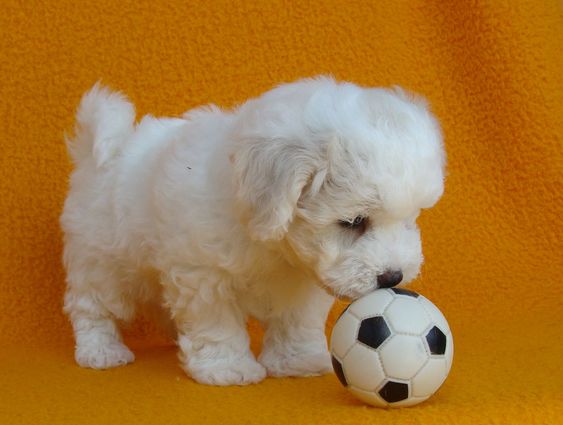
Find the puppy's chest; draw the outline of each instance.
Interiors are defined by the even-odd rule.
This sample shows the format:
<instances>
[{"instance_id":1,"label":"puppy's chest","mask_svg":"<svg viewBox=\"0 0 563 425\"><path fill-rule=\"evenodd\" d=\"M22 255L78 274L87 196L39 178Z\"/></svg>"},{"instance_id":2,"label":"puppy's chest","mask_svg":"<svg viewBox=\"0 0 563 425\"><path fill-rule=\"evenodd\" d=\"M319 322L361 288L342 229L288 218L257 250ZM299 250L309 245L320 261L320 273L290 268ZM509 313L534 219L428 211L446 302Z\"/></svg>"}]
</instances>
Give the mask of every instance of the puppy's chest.
<instances>
[{"instance_id":1,"label":"puppy's chest","mask_svg":"<svg viewBox=\"0 0 563 425\"><path fill-rule=\"evenodd\" d=\"M248 314L260 320L263 320L280 314L289 309L299 300L306 288L312 284L311 280L300 270L287 266L270 270L269 273L262 273L257 276L253 276L251 280L246 280L239 286L237 292L238 302L241 308Z\"/></svg>"}]
</instances>

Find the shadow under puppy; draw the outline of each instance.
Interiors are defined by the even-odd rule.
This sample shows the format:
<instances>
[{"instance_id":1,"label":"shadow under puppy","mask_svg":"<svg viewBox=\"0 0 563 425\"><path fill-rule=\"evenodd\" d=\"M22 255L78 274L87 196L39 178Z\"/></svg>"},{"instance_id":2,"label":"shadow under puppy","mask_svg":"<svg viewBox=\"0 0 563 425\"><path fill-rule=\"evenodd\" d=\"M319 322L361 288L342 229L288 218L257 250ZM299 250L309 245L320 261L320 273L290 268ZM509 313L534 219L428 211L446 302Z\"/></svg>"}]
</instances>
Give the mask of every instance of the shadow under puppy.
<instances>
[{"instance_id":1,"label":"shadow under puppy","mask_svg":"<svg viewBox=\"0 0 563 425\"><path fill-rule=\"evenodd\" d=\"M136 124L134 106L122 95L96 84L83 98L78 109L75 136L67 142L75 166L61 220L65 236L64 263L68 274L64 309L71 319L76 341L75 360L82 366L103 369L132 362L135 356L123 343L115 320L131 320L140 305L162 308L175 327L184 370L199 383L222 385L255 383L270 376L305 376L329 373L332 369L324 332L325 321L334 298L355 299L377 288L406 283L417 276L423 259L416 220L421 209L433 206L442 195L445 157L439 126L424 102L397 89L366 88L322 77L281 85L231 111L208 106L187 112L180 118L157 118L146 116ZM250 351L245 321L250 314L265 326L264 346L257 360Z\"/></svg>"}]
</instances>

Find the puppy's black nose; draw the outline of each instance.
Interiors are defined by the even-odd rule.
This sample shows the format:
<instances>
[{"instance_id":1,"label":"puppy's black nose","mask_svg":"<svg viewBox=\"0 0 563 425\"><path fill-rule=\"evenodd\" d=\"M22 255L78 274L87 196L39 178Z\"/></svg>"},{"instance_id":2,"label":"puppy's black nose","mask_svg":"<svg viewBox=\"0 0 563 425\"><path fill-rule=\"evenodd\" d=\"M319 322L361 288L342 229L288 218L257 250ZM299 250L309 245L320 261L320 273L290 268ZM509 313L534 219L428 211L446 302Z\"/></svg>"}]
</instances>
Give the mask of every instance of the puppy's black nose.
<instances>
[{"instance_id":1,"label":"puppy's black nose","mask_svg":"<svg viewBox=\"0 0 563 425\"><path fill-rule=\"evenodd\" d=\"M397 285L401 282L403 278L403 273L399 270L389 270L382 274L377 277L378 288L388 288L393 287Z\"/></svg>"}]
</instances>

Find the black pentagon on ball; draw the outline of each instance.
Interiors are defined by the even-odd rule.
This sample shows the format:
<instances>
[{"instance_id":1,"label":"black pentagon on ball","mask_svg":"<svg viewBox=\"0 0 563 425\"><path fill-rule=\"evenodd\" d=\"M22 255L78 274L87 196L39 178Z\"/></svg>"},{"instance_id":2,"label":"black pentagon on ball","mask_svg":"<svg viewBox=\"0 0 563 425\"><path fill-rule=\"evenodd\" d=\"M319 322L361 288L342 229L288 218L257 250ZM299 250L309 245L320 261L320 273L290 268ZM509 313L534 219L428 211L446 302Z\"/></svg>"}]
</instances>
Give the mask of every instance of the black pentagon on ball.
<instances>
[{"instance_id":1,"label":"black pentagon on ball","mask_svg":"<svg viewBox=\"0 0 563 425\"><path fill-rule=\"evenodd\" d=\"M392 381L388 381L379 391L379 395L386 401L390 403L397 402L407 399L409 395L409 388L408 384L404 383L396 382Z\"/></svg>"},{"instance_id":2,"label":"black pentagon on ball","mask_svg":"<svg viewBox=\"0 0 563 425\"><path fill-rule=\"evenodd\" d=\"M446 346L446 336L438 327L434 326L428 333L426 337L431 354L437 355L441 355L445 354Z\"/></svg>"},{"instance_id":3,"label":"black pentagon on ball","mask_svg":"<svg viewBox=\"0 0 563 425\"><path fill-rule=\"evenodd\" d=\"M334 356L330 356L332 357L332 363L334 371L337 377L343 386L347 387L348 385L347 381L345 377L343 369L341 364Z\"/></svg>"},{"instance_id":4,"label":"black pentagon on ball","mask_svg":"<svg viewBox=\"0 0 563 425\"><path fill-rule=\"evenodd\" d=\"M363 319L358 332L357 340L371 348L376 349L392 334L382 315Z\"/></svg>"},{"instance_id":5,"label":"black pentagon on ball","mask_svg":"<svg viewBox=\"0 0 563 425\"><path fill-rule=\"evenodd\" d=\"M420 297L419 296L419 294L413 291L408 290L401 288L390 288L395 294L408 296L416 298Z\"/></svg>"}]
</instances>

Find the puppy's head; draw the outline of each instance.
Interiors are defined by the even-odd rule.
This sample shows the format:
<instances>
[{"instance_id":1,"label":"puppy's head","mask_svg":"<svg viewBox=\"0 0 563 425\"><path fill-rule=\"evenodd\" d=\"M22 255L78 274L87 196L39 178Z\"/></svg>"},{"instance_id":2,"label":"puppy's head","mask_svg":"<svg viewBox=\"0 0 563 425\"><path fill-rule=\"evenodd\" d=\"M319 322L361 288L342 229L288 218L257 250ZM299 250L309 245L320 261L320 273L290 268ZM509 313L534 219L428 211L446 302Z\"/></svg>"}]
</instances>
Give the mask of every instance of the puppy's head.
<instances>
[{"instance_id":1,"label":"puppy's head","mask_svg":"<svg viewBox=\"0 0 563 425\"><path fill-rule=\"evenodd\" d=\"M251 237L258 241L278 241L281 246L289 247L293 258L314 273L321 285L338 297L357 298L379 287L389 287L412 280L418 273L423 260L419 232L416 221L421 209L433 206L442 195L445 159L439 126L422 100L411 97L400 90L368 89L326 78L319 78L281 86L243 105L238 111L235 135L238 141L234 161L238 200Z\"/></svg>"}]
</instances>

